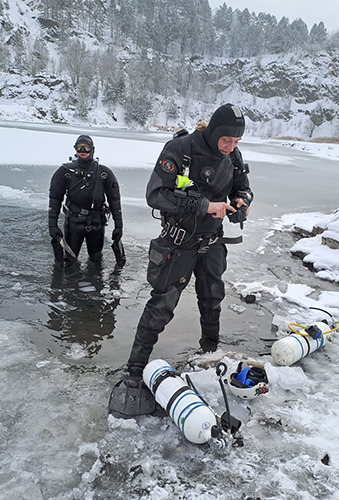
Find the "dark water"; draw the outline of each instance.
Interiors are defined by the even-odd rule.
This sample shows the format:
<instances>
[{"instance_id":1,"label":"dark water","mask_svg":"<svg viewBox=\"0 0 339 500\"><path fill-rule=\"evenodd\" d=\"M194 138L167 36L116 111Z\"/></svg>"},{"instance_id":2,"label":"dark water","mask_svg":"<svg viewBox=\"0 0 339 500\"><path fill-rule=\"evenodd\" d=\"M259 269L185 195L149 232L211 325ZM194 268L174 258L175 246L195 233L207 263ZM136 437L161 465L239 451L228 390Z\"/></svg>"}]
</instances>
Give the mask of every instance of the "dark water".
<instances>
[{"instance_id":1,"label":"dark water","mask_svg":"<svg viewBox=\"0 0 339 500\"><path fill-rule=\"evenodd\" d=\"M47 226L47 196L50 179L55 168L46 166L2 165L0 169L0 185L19 191L1 199L1 239L0 243L1 265L0 290L1 294L0 313L2 318L12 321L21 320L34 326L32 341L43 351L55 353L65 361L77 364L90 364L119 368L127 358L137 324L150 289L146 281L147 252L149 240L157 235L160 225L153 217L144 200L145 187L151 170L131 168L116 168L115 172L120 182L125 226L124 242L128 261L123 271L114 271L115 262L110 245L111 224L107 229L107 238L102 265L96 265L87 259L86 248L82 249L77 266L63 271L54 267ZM334 162L276 146L249 144L249 154L266 152L268 162L250 162L252 186L255 196L249 221L245 224L243 245L229 246L229 269L225 275L226 293L222 316L222 342L233 349L256 354L265 348L257 341L261 331L271 331L272 310L262 302L259 312L256 305L248 305L242 310L244 303L231 284L240 281L258 281L264 276L277 280L305 283L325 289L335 289L335 285L318 280L287 252L295 240L291 234L274 234L274 243L261 255L256 251L276 218L285 213L292 212L323 211L327 213L335 209L339 172ZM198 346L199 321L192 283L185 292L174 319L163 334L154 354L176 357ZM239 228L225 221L225 232L231 235L240 234ZM276 155L289 159L289 163L279 164L268 161ZM242 148L246 159L246 144Z\"/></svg>"}]
</instances>

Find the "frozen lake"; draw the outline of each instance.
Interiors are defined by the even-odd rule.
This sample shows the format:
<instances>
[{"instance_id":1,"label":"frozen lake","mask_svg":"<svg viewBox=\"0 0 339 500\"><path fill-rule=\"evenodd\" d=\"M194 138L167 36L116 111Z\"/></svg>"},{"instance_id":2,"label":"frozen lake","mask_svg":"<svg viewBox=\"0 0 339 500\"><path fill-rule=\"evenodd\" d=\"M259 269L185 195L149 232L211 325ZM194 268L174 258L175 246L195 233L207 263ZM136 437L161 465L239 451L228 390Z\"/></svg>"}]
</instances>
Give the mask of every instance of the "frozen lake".
<instances>
[{"instance_id":1,"label":"frozen lake","mask_svg":"<svg viewBox=\"0 0 339 500\"><path fill-rule=\"evenodd\" d=\"M114 257L107 239L102 267L88 262L85 250L80 253L80 265L64 272L54 270L47 225L48 188L51 176L62 161L66 161L77 132L31 131L29 145L22 143L25 131L13 129L11 136L16 143L11 160L2 161L0 168L1 241L0 288L0 343L3 354L0 361L2 398L0 430L1 448L0 499L38 499L220 499L338 499L338 461L326 467L321 460L331 448L331 428L322 449L312 439L304 422L295 421L307 407L301 409L305 393L319 410L319 420L327 419L322 412L331 411L331 403L321 393L321 377L326 377L325 365L316 366L321 354L337 373L338 343L302 362L302 368L270 368L278 390L264 401L258 397L250 409L242 402L230 399L233 411L243 420L245 445L227 457L213 455L209 449L188 444L168 418L145 417L138 421L107 420L107 406L110 392L129 353L137 323L150 290L146 280L148 240L158 235L160 223L153 218L144 198L145 188L154 162L168 136L162 134L96 131L93 135L100 160L113 169L120 183L125 230L123 238L128 261L121 273L113 273ZM220 359L225 354L228 363L236 365L243 353L257 359L272 362L271 356L259 357L267 348L260 338L274 336L273 318L286 314L293 321L300 311L289 303L276 303L268 292L254 304L245 304L235 286L240 282L265 282L265 286L285 290L290 282L312 287L314 297L323 292L336 293L339 286L318 279L288 252L295 240L294 234L272 230L276 221L285 213L321 211L328 213L337 208L339 175L337 162L280 146L272 142L243 141L241 146L244 158L250 165L250 179L255 199L243 232L244 244L229 246L228 270L225 275L227 295L223 304ZM197 384L219 411L222 402L208 357L195 358L199 336L199 321L193 286L189 285L181 300L174 319L161 336L151 358L161 357L172 363L180 362L183 368L197 367ZM42 144L45 156L49 140L65 157L55 164L50 156L45 163L37 148ZM239 228L224 221L225 235L240 235ZM39 158L27 165L22 157L27 146L31 149L27 156ZM326 429L326 424L313 421L314 413L308 425ZM208 374L206 383L201 375L204 362Z\"/></svg>"}]
</instances>

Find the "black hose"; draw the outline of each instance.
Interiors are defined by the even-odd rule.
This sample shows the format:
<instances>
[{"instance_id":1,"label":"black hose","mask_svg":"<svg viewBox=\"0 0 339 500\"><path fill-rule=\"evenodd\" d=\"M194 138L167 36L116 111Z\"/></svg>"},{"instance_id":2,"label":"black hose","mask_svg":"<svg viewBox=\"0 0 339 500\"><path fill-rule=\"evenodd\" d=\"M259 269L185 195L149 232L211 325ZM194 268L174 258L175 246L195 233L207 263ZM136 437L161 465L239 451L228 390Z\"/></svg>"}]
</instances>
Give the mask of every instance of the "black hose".
<instances>
[{"instance_id":1,"label":"black hose","mask_svg":"<svg viewBox=\"0 0 339 500\"><path fill-rule=\"evenodd\" d=\"M315 307L310 307L310 309L317 310L321 311L329 315L332 319L333 321L334 319L334 317L327 311L321 308Z\"/></svg>"},{"instance_id":2,"label":"black hose","mask_svg":"<svg viewBox=\"0 0 339 500\"><path fill-rule=\"evenodd\" d=\"M226 375L227 371L227 367L225 363L221 362L216 366L216 373L219 379L219 382L223 396L225 404L227 415L228 427L230 431L231 428L231 416L227 397L224 385L222 380L222 376Z\"/></svg>"},{"instance_id":3,"label":"black hose","mask_svg":"<svg viewBox=\"0 0 339 500\"><path fill-rule=\"evenodd\" d=\"M188 374L186 374L186 378L185 376L188 385L199 397L206 405L206 406L210 406L208 404L200 394L197 390Z\"/></svg>"}]
</instances>

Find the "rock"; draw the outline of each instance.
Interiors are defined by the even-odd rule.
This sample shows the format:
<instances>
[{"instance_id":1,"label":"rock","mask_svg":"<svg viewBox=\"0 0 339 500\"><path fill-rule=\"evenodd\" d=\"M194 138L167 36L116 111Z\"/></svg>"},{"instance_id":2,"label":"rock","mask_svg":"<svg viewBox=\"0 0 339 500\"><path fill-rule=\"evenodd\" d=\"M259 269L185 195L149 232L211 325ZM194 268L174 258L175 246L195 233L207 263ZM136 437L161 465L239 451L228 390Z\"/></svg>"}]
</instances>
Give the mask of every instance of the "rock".
<instances>
[{"instance_id":1,"label":"rock","mask_svg":"<svg viewBox=\"0 0 339 500\"><path fill-rule=\"evenodd\" d=\"M339 241L336 240L332 238L328 237L322 237L322 244L327 246L332 249L339 249Z\"/></svg>"}]
</instances>

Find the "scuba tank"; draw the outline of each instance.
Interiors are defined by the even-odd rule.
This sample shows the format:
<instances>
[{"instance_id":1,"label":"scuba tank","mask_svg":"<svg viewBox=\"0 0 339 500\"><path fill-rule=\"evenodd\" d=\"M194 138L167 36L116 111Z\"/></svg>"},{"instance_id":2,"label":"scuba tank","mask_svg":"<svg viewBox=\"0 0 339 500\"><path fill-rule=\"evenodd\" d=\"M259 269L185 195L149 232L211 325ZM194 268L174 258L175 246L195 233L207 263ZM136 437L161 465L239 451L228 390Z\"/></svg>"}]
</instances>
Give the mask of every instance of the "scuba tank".
<instances>
[{"instance_id":1,"label":"scuba tank","mask_svg":"<svg viewBox=\"0 0 339 500\"><path fill-rule=\"evenodd\" d=\"M318 322L309 327L303 327L306 333L302 333L296 330L292 333L280 339L273 344L271 348L271 354L274 360L278 365L285 366L289 366L324 346L332 338L329 334L339 328L339 327L332 329L329 326L325 321Z\"/></svg>"},{"instance_id":2,"label":"scuba tank","mask_svg":"<svg viewBox=\"0 0 339 500\"><path fill-rule=\"evenodd\" d=\"M143 370L143 380L154 396L158 404L165 409L173 421L185 436L191 443L198 444L208 443L212 446L218 449L231 448L232 444L232 434L235 434L241 425L240 421L230 415L228 405L227 410L220 418L196 391L194 386L188 375L186 377L186 383L176 371L165 361L161 359L150 361ZM222 362L218 364L222 365L226 367ZM221 381L221 375L219 371L220 379Z\"/></svg>"}]
</instances>

